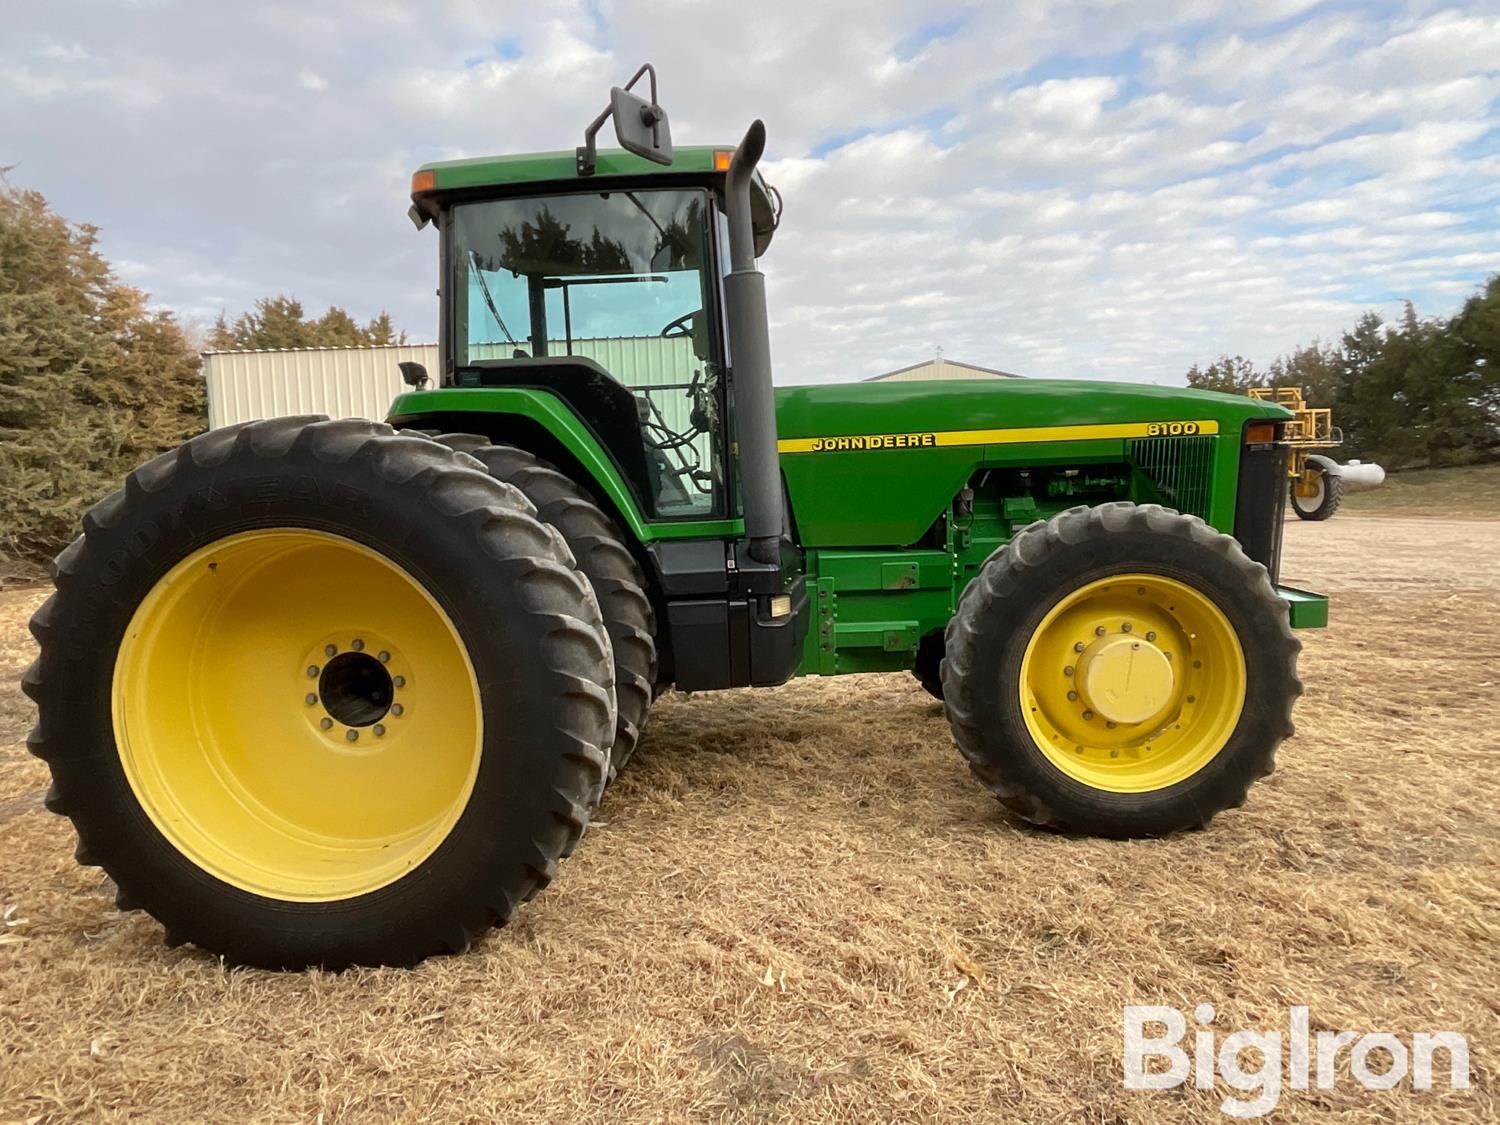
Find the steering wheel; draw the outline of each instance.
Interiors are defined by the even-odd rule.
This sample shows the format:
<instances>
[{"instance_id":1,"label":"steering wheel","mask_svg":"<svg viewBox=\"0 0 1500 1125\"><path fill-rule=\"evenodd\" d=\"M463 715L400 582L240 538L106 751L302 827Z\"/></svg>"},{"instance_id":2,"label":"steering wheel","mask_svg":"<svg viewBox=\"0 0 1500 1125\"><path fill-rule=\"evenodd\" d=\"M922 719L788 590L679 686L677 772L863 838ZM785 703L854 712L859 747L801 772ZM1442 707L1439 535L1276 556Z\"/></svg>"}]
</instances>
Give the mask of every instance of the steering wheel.
<instances>
[{"instance_id":1,"label":"steering wheel","mask_svg":"<svg viewBox=\"0 0 1500 1125\"><path fill-rule=\"evenodd\" d=\"M666 325L660 332L660 337L669 339L691 337L693 333L691 322L701 315L704 310L698 309L677 318Z\"/></svg>"}]
</instances>

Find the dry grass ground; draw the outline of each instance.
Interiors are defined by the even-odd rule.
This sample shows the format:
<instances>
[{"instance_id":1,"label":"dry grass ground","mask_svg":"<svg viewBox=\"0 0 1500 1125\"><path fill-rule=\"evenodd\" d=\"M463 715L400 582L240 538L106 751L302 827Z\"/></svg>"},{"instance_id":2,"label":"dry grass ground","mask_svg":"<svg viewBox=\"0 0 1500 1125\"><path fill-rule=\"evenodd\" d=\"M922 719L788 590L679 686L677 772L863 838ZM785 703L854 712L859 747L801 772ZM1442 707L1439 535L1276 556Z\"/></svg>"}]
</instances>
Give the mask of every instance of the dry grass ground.
<instances>
[{"instance_id":1,"label":"dry grass ground","mask_svg":"<svg viewBox=\"0 0 1500 1125\"><path fill-rule=\"evenodd\" d=\"M1280 1120L1496 1120L1500 994L1500 566L1495 523L1343 516L1323 525L1288 523L1286 577L1335 594L1333 628L1306 635L1298 737L1283 748L1278 772L1206 831L1160 842L1111 843L1032 832L1009 821L961 768L939 709L905 676L799 681L776 691L662 700L634 766L607 797L582 849L518 921L463 957L433 960L417 970L288 975L229 970L194 950L166 951L150 918L116 912L101 873L74 866L71 828L38 807L46 772L23 749L30 708L14 685L31 652L23 627L41 592L0 594L0 970L0 1118L268 1121L458 1120L1155 1122L1215 1118L1224 1091L1127 1092L1121 1088L1121 1004L1217 1005L1219 1027L1284 1028L1288 1004L1310 1005L1314 1029L1462 1030L1472 1046L1472 1088L1465 1093L1365 1092L1345 1074L1332 1091L1283 1095Z\"/></svg>"}]
</instances>

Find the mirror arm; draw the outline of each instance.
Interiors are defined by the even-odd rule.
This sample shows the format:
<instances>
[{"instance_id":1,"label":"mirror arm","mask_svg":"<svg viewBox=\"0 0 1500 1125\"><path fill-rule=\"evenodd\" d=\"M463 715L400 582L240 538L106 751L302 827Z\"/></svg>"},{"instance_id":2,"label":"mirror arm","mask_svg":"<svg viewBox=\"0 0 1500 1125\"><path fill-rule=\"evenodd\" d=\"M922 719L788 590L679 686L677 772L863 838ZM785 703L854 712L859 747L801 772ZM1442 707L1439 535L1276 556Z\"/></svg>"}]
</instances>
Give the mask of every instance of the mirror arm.
<instances>
[{"instance_id":1,"label":"mirror arm","mask_svg":"<svg viewBox=\"0 0 1500 1125\"><path fill-rule=\"evenodd\" d=\"M591 123L585 130L584 144L576 149L577 173L581 176L592 176L596 168L596 134L612 114L612 107L606 107Z\"/></svg>"},{"instance_id":2,"label":"mirror arm","mask_svg":"<svg viewBox=\"0 0 1500 1125\"><path fill-rule=\"evenodd\" d=\"M597 162L596 137L598 131L611 116L613 106L607 106L591 123L585 130L584 144L576 149L576 167L578 176L590 176L595 173ZM622 88L628 92L644 75L649 75L649 88L651 108L654 112L654 118L651 122L653 143L659 143L658 123L660 119L660 110L657 102L656 73L652 64L645 62Z\"/></svg>"}]
</instances>

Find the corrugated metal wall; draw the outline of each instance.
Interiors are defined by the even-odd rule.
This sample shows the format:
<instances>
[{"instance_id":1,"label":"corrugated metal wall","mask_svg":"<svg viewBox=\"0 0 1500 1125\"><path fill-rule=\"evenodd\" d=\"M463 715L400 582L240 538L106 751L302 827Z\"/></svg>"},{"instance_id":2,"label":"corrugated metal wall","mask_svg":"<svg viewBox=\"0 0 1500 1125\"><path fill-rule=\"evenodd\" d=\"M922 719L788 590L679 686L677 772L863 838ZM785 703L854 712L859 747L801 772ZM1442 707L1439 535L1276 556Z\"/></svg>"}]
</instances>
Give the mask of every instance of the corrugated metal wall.
<instances>
[{"instance_id":1,"label":"corrugated metal wall","mask_svg":"<svg viewBox=\"0 0 1500 1125\"><path fill-rule=\"evenodd\" d=\"M332 417L383 418L392 399L404 388L396 364L410 359L436 370L437 345L402 345L381 347L230 352L206 353L204 368L211 429L249 420L300 414L326 414Z\"/></svg>"},{"instance_id":2,"label":"corrugated metal wall","mask_svg":"<svg viewBox=\"0 0 1500 1125\"><path fill-rule=\"evenodd\" d=\"M211 428L248 420L309 413L341 417L383 418L392 399L404 389L396 364L412 359L436 373L438 356L435 343L376 347L206 353L204 367ZM700 367L688 338L600 338L573 340L573 354L591 357L628 387L641 388L688 382L694 369ZM666 389L650 395L672 429L681 431L686 425L690 403L683 390ZM498 358L508 356L513 345L480 345L474 358ZM548 349L554 354L565 354L565 343L555 340Z\"/></svg>"}]
</instances>

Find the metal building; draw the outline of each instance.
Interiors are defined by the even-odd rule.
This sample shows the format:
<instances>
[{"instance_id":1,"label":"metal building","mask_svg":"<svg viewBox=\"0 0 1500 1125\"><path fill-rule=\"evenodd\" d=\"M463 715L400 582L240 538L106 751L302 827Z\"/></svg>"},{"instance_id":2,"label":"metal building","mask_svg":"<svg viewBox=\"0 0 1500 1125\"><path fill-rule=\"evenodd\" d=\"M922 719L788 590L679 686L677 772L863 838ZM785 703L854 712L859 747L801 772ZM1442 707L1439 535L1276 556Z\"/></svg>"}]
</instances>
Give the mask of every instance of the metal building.
<instances>
[{"instance_id":1,"label":"metal building","mask_svg":"<svg viewBox=\"0 0 1500 1125\"><path fill-rule=\"evenodd\" d=\"M365 347L205 352L203 372L206 381L210 429L243 421L298 414L324 414L334 417L383 418L393 398L405 389L396 364L405 361L419 362L436 375L438 358L436 343ZM697 364L689 338L630 338L580 338L572 341L572 354L591 357L629 388L648 398L661 412L667 424L676 430L686 427L690 403L680 385ZM507 354L511 345L479 345L474 358L497 358ZM549 351L562 355L566 346L559 340Z\"/></svg>"},{"instance_id":2,"label":"metal building","mask_svg":"<svg viewBox=\"0 0 1500 1125\"><path fill-rule=\"evenodd\" d=\"M994 377L1005 378L1022 378L1017 374L946 359L941 356L866 379L867 382L886 381L939 380L982 378Z\"/></svg>"},{"instance_id":3,"label":"metal building","mask_svg":"<svg viewBox=\"0 0 1500 1125\"><path fill-rule=\"evenodd\" d=\"M209 352L203 356L210 429L245 421L299 414L324 414L334 417L383 418L391 401L404 388L396 364L412 360L436 369L437 346L420 344L371 347Z\"/></svg>"}]
</instances>

